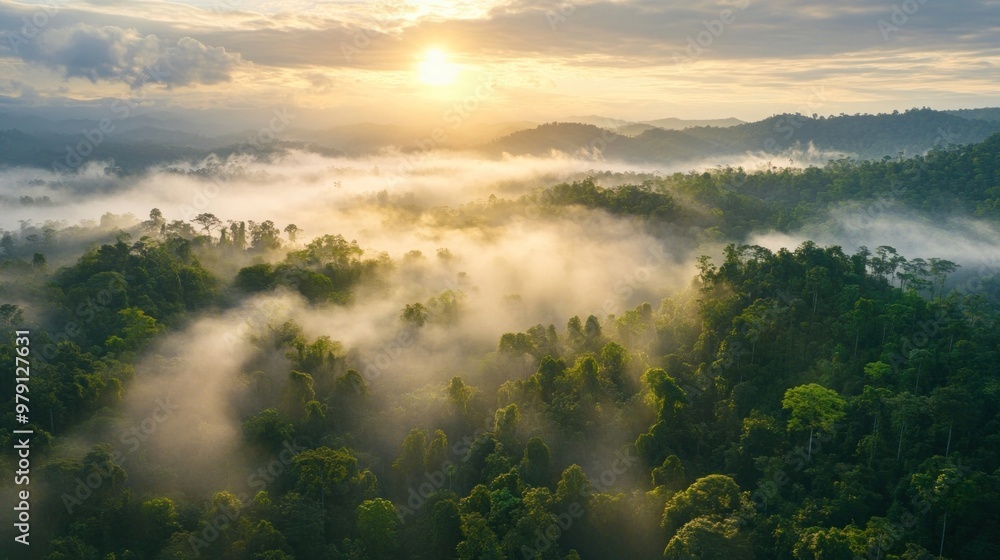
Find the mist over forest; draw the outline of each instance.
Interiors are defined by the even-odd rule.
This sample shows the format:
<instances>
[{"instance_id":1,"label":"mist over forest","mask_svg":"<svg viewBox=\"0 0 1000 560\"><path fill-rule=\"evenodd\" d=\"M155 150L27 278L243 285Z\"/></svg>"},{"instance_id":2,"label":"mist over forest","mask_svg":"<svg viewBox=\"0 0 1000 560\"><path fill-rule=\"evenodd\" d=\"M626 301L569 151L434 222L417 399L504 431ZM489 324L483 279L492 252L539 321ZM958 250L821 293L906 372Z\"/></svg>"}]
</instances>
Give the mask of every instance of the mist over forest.
<instances>
[{"instance_id":1,"label":"mist over forest","mask_svg":"<svg viewBox=\"0 0 1000 560\"><path fill-rule=\"evenodd\" d=\"M462 2L254 0L1 0L0 5L0 448L0 560L997 560L1000 550L1000 118L997 0L786 2L775 0L471 0Z\"/></svg>"},{"instance_id":2,"label":"mist over forest","mask_svg":"<svg viewBox=\"0 0 1000 560\"><path fill-rule=\"evenodd\" d=\"M32 539L36 558L617 558L624 557L849 558L990 558L996 552L998 460L990 444L998 416L996 319L1000 298L1000 233L995 222L1000 134L976 144L934 144L922 153L869 159L826 152L811 145L689 158L688 163L629 162L600 152L586 139L579 149L492 156L473 149L412 150L391 145L350 157L300 146L214 153L124 170L111 160L89 159L72 173L20 164L2 170L2 321L9 329L31 329ZM4 381L8 412L16 409L12 378ZM5 540L16 537L16 519L6 512ZM0 347L4 360L15 361L13 338ZM7 445L20 437L4 427Z\"/></svg>"}]
</instances>

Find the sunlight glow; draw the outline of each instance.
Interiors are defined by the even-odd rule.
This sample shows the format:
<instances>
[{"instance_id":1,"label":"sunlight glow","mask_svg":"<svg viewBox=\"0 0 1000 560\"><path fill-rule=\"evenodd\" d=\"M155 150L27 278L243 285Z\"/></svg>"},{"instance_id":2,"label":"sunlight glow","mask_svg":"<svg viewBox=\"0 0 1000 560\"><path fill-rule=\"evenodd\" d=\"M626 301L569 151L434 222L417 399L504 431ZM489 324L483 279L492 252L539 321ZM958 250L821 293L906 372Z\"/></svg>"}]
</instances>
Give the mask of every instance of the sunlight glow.
<instances>
[{"instance_id":1,"label":"sunlight glow","mask_svg":"<svg viewBox=\"0 0 1000 560\"><path fill-rule=\"evenodd\" d=\"M425 58L418 66L418 75L421 82L428 85L437 86L445 86L450 85L455 82L460 70L459 66L448 61L445 53L438 49L431 49L426 53Z\"/></svg>"}]
</instances>

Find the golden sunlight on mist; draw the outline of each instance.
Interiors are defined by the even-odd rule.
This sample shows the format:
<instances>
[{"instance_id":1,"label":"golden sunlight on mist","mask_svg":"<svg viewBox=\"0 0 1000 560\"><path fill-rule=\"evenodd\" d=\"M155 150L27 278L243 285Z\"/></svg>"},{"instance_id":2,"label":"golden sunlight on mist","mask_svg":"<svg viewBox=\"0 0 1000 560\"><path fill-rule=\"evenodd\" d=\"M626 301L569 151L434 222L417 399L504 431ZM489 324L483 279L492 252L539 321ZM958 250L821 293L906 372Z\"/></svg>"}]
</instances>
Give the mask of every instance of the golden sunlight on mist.
<instances>
[{"instance_id":1,"label":"golden sunlight on mist","mask_svg":"<svg viewBox=\"0 0 1000 560\"><path fill-rule=\"evenodd\" d=\"M460 70L459 66L448 61L446 54L439 49L434 48L429 50L426 54L424 59L418 66L418 75L421 82L427 85L436 86L447 86L453 84L458 76Z\"/></svg>"}]
</instances>

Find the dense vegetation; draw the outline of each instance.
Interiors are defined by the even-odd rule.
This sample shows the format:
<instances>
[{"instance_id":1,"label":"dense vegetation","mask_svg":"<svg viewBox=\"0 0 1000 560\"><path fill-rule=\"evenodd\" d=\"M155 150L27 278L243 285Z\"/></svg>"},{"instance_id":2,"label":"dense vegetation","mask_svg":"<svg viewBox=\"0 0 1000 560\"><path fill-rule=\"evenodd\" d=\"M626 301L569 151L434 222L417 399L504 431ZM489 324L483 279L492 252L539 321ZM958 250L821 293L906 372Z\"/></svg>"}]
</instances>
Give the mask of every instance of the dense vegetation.
<instances>
[{"instance_id":1,"label":"dense vegetation","mask_svg":"<svg viewBox=\"0 0 1000 560\"><path fill-rule=\"evenodd\" d=\"M682 202L656 202L658 207L679 207L670 223L696 226L704 230L716 228L728 239L743 239L752 232L771 229L789 232L822 219L832 210L846 207L870 222L898 210L912 210L933 218L952 216L973 216L992 219L1000 219L1000 133L980 143L949 149L937 148L924 155L911 158L884 158L872 161L835 160L822 167L745 169L738 167L721 167L712 172L677 173L664 177L633 173L601 172L573 184L557 185L544 190L537 199L541 202L555 204L579 204L619 213L622 205L635 209L648 207L649 201L629 200L650 191ZM610 197L595 196L602 184L619 184L623 182L635 185ZM650 214L644 209L636 213Z\"/></svg>"},{"instance_id":2,"label":"dense vegetation","mask_svg":"<svg viewBox=\"0 0 1000 560\"><path fill-rule=\"evenodd\" d=\"M577 123L551 123L506 133L508 126L497 128L496 138L478 147L486 153L497 155L504 153L546 156L555 150L571 154L585 152L616 160L632 162L687 163L750 153L783 155L790 149L806 150L811 147L827 153L866 159L922 154L933 148L979 142L1000 130L998 109L939 111L924 108L878 115L856 115L778 114L760 121L729 126L700 126L678 129L666 118L662 129L651 124L617 128L612 120L602 127ZM412 143L414 134L388 127L344 127L330 131L283 130L277 139L267 134L266 141L253 130L211 138L176 130L155 121L130 123L122 119L114 119L112 133L101 133L99 121L55 121L43 123L0 113L0 119L13 123L0 128L0 168L15 166L41 167L62 174L71 173L91 162L102 162L106 173L124 176L139 174L166 161L197 160L213 154L224 157L234 154L251 154L266 157L297 149L332 155L343 153L371 153L388 144L397 144L402 150L426 149ZM449 148L468 149L481 142L473 138L448 143ZM823 104L816 98L815 109L820 110Z\"/></svg>"},{"instance_id":3,"label":"dense vegetation","mask_svg":"<svg viewBox=\"0 0 1000 560\"><path fill-rule=\"evenodd\" d=\"M597 153L609 159L633 162L689 162L748 153L779 154L791 149L805 150L812 148L827 153L873 160L902 153L909 156L922 154L933 148L981 141L1000 130L993 110L955 114L927 109L912 109L901 113L870 115L847 115L827 116L795 114L776 115L760 121L727 127L695 127L682 130L648 129L633 137L621 134L589 124L569 123L549 123L533 129L518 131L496 140L483 148L489 153L503 153L545 155L553 149L568 153L586 152Z\"/></svg>"},{"instance_id":4,"label":"dense vegetation","mask_svg":"<svg viewBox=\"0 0 1000 560\"><path fill-rule=\"evenodd\" d=\"M959 265L935 255L901 255L891 246L850 250L810 243L776 252L738 242L755 230L792 228L846 200L865 204L888 194L906 206L940 215L963 211L994 220L1000 191L1000 135L981 144L905 159L855 163L842 161L803 170L737 170L657 177L598 174L514 200L494 200L449 212L427 211L426 219L464 221L516 211L549 215L575 205L639 222L656 236L671 231L733 241L716 261L704 256L689 289L614 315L565 318L564 325L525 325L522 332L497 332L495 349L476 357L476 368L449 372L429 385L400 396L345 344L326 336L310 337L297 321L254 323L238 384L248 397L239 406L239 475L215 486L191 470L143 463L147 447L122 455L129 418L120 409L142 358L157 353L157 342L199 317L221 314L260 294L294 292L322 312L336 316L364 289L374 292L399 263L332 233L295 246L297 228L266 222L221 222L210 214L171 223L156 209L147 221L105 231L106 241L52 271L45 250L57 250L59 231L5 235L0 320L7 333L35 317L32 397L35 437L32 488L38 487L32 553L45 559L222 559L563 558L902 559L991 559L1000 556L1000 281L987 269L958 286L949 280ZM463 293L449 290L399 310L398 341L414 340L457 325ZM0 444L13 446L13 380L6 375L0 383L4 412ZM82 450L74 441L83 427L108 439ZM223 259L240 264L228 276L207 265ZM0 362L14 363L13 345L2 340Z\"/></svg>"}]
</instances>

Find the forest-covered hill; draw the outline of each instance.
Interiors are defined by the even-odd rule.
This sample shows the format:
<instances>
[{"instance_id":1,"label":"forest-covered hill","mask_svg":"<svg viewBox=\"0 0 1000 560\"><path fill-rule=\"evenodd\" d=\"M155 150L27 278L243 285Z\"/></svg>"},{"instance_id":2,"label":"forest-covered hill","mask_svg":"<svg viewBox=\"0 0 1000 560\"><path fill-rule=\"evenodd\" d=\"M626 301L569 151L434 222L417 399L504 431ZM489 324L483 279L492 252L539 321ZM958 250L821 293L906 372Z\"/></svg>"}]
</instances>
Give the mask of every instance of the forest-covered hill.
<instances>
[{"instance_id":1,"label":"forest-covered hill","mask_svg":"<svg viewBox=\"0 0 1000 560\"><path fill-rule=\"evenodd\" d=\"M391 255L340 235L347 219L305 236L297 226L242 219L225 222L207 211L186 219L153 208L146 220L110 215L90 225L23 225L0 240L0 363L16 363L14 330L30 330L32 557L48 559L143 559L648 558L986 560L1000 555L1000 281L994 267L972 267L946 254L902 254L892 246L844 247L806 243L778 250L746 243L755 233L795 230L842 205L894 204L939 221L959 215L995 228L1000 184L999 134L977 144L864 162L841 160L808 169L736 169L669 175L605 172L486 200L421 206L385 195L357 199L361 214L376 216L377 228L428 226L442 245L434 256L400 249ZM678 269L691 271L680 288L625 306L583 309L547 323L515 293L489 293L491 279L536 266L566 299L589 279L545 267L558 255L523 252L478 278L465 273L473 250L459 247L453 232L472 232L480 249L560 221L574 224L575 261L610 258L600 245L641 235L656 242L608 301L623 301ZM4 414L0 443L15 446L15 379L0 380ZM665 249L674 246L713 250L686 270ZM583 235L594 223L608 226L599 244ZM499 315L521 318L516 329L496 329ZM0 469L13 473L15 456L5 453ZM0 535L9 543L16 529L7 521ZM897 117L904 123L929 117L918 112ZM181 170L155 177L168 185ZM79 238L98 240L78 251ZM902 123L898 132L921 140Z\"/></svg>"},{"instance_id":2,"label":"forest-covered hill","mask_svg":"<svg viewBox=\"0 0 1000 560\"><path fill-rule=\"evenodd\" d=\"M568 153L599 152L607 159L641 163L646 162L677 163L750 153L778 154L786 150L813 148L831 156L864 159L921 155L936 147L979 142L1000 131L997 121L956 115L928 109L914 109L890 114L824 116L793 114L776 115L757 122L725 127L696 127L679 130L649 129L635 136L625 136L595 126L570 123L552 123L510 134L487 145L484 149L487 153L533 154L541 155L557 150Z\"/></svg>"}]
</instances>

